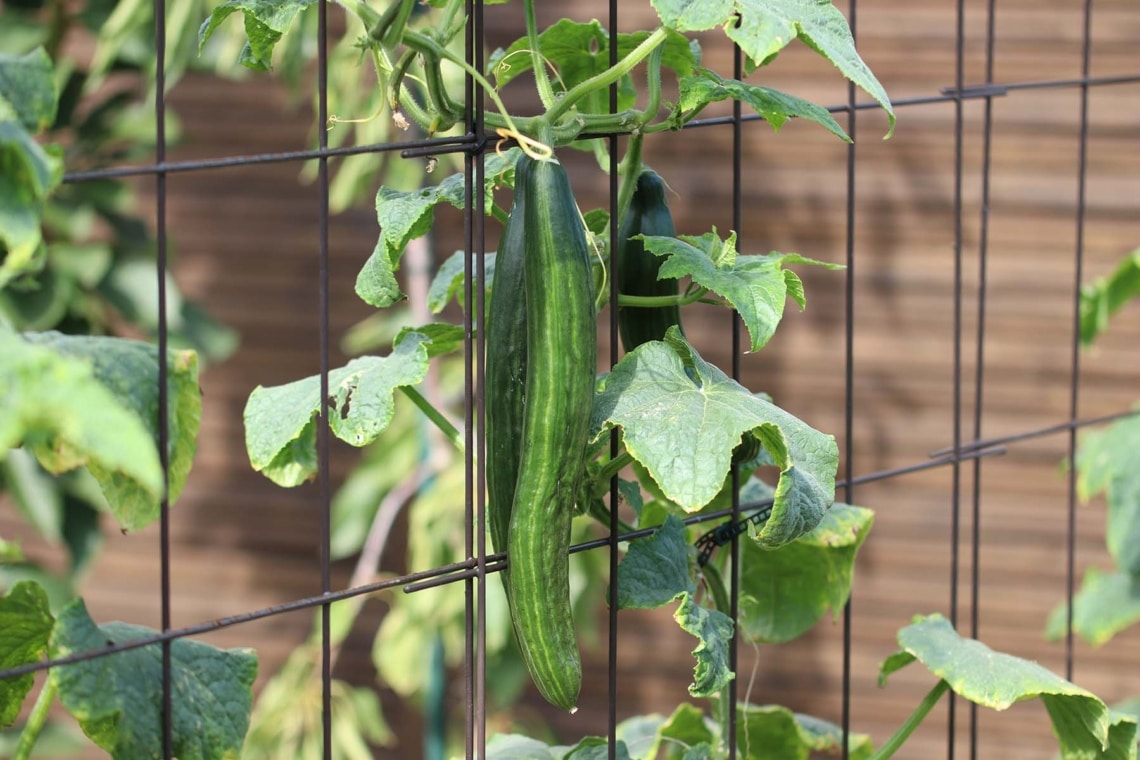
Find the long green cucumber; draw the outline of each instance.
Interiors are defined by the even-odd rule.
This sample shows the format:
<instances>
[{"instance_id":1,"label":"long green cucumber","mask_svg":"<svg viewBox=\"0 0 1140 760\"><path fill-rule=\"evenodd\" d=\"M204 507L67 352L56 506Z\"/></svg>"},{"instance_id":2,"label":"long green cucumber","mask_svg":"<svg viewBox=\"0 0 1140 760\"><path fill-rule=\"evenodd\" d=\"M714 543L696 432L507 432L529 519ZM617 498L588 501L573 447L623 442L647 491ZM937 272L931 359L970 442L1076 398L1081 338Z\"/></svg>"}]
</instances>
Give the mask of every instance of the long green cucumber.
<instances>
[{"instance_id":1,"label":"long green cucumber","mask_svg":"<svg viewBox=\"0 0 1140 760\"><path fill-rule=\"evenodd\" d=\"M661 259L645 249L642 241L630 238L639 234L651 236L675 236L673 220L666 201L664 181L653 170L645 169L639 174L629 208L619 229L617 254L619 289L622 294L641 296L677 296L678 284L676 279L658 280ZM618 317L620 336L626 353L647 341L663 339L666 331L670 326L676 325L680 328L680 313L677 305L662 307L621 307Z\"/></svg>"},{"instance_id":2,"label":"long green cucumber","mask_svg":"<svg viewBox=\"0 0 1140 760\"><path fill-rule=\"evenodd\" d=\"M496 552L507 552L509 527L521 453L526 373L526 310L524 293L525 225L524 217L526 177L531 161L524 156L516 164L514 201L495 257L495 269L486 335L486 405L485 412L488 492L487 515L492 544Z\"/></svg>"},{"instance_id":3,"label":"long green cucumber","mask_svg":"<svg viewBox=\"0 0 1140 760\"><path fill-rule=\"evenodd\" d=\"M581 684L581 664L573 623L569 592L568 553L575 498L584 467L596 371L596 327L589 250L580 216L564 167L553 161L536 161L530 167L523 192L526 251L524 272L526 311L526 391L520 464L508 536L509 558L508 594L516 636L534 682L548 702L568 710L575 710Z\"/></svg>"}]
</instances>

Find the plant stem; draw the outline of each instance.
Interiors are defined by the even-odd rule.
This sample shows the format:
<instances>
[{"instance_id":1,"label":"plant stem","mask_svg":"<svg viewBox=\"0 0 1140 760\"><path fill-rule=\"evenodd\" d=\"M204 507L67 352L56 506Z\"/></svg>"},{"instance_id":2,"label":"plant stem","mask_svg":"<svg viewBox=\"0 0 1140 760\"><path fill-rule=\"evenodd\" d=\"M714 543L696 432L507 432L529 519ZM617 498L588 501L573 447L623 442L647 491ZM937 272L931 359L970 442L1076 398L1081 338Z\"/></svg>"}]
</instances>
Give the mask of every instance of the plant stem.
<instances>
[{"instance_id":1,"label":"plant stem","mask_svg":"<svg viewBox=\"0 0 1140 760\"><path fill-rule=\"evenodd\" d=\"M634 132L629 139L626 152L619 168L622 182L619 191L617 208L618 214L617 220L610 220L610 224L620 229L620 222L628 211L642 167L641 157L642 153L643 137L640 132ZM619 245L623 241L618 241Z\"/></svg>"},{"instance_id":2,"label":"plant stem","mask_svg":"<svg viewBox=\"0 0 1140 760\"><path fill-rule=\"evenodd\" d=\"M605 463L599 471L595 481L595 491L604 485L604 489L608 489L610 480L619 472L634 461L632 455L624 450L621 454Z\"/></svg>"},{"instance_id":3,"label":"plant stem","mask_svg":"<svg viewBox=\"0 0 1140 760\"><path fill-rule=\"evenodd\" d=\"M13 760L29 760L32 750L45 724L57 691L56 683L49 674L39 694L21 734L13 756Z\"/></svg>"},{"instance_id":4,"label":"plant stem","mask_svg":"<svg viewBox=\"0 0 1140 760\"><path fill-rule=\"evenodd\" d=\"M611 524L611 511L602 499L591 499L587 507L587 514L599 522L602 526L608 530ZM630 533L637 529L618 518L618 529L620 533Z\"/></svg>"},{"instance_id":5,"label":"plant stem","mask_svg":"<svg viewBox=\"0 0 1140 760\"><path fill-rule=\"evenodd\" d=\"M914 731L944 694L950 689L947 681L941 679L919 704L914 711L892 736L868 760L886 760L892 757Z\"/></svg>"},{"instance_id":6,"label":"plant stem","mask_svg":"<svg viewBox=\"0 0 1140 760\"><path fill-rule=\"evenodd\" d=\"M618 299L619 307L654 308L671 306L675 305L682 306L700 301L710 291L706 288L701 287L688 294L673 296L639 296L619 294Z\"/></svg>"},{"instance_id":7,"label":"plant stem","mask_svg":"<svg viewBox=\"0 0 1140 760\"><path fill-rule=\"evenodd\" d=\"M524 8L529 51L537 89L544 109L550 110L555 102L555 97L551 83L540 48L540 43L536 25L534 0L524 0Z\"/></svg>"},{"instance_id":8,"label":"plant stem","mask_svg":"<svg viewBox=\"0 0 1140 760\"><path fill-rule=\"evenodd\" d=\"M465 448L462 436L456 427L433 405L417 390L410 386L401 386L400 390L409 398L455 447L458 451L463 452Z\"/></svg>"},{"instance_id":9,"label":"plant stem","mask_svg":"<svg viewBox=\"0 0 1140 760\"><path fill-rule=\"evenodd\" d=\"M566 92L547 112L544 117L551 125L555 122L583 97L591 92L602 89L616 82L626 75L666 40L667 30L663 27L659 27L624 58L612 67L576 85Z\"/></svg>"},{"instance_id":10,"label":"plant stem","mask_svg":"<svg viewBox=\"0 0 1140 760\"><path fill-rule=\"evenodd\" d=\"M728 593L720 570L712 561L701 567L701 572L716 609L726 614L730 613L730 605Z\"/></svg>"}]
</instances>

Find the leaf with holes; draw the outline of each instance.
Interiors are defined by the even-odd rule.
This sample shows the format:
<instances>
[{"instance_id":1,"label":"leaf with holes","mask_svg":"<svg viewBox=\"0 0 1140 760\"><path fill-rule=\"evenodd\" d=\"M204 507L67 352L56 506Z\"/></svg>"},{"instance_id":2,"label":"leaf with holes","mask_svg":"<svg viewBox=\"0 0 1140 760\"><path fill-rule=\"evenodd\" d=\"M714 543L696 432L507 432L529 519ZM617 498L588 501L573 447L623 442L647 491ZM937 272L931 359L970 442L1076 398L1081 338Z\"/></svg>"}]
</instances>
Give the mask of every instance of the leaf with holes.
<instances>
[{"instance_id":1,"label":"leaf with holes","mask_svg":"<svg viewBox=\"0 0 1140 760\"><path fill-rule=\"evenodd\" d=\"M376 196L376 212L381 232L375 248L358 275L355 286L357 295L368 304L381 308L391 305L402 298L395 275L406 247L413 240L426 234L433 224L435 207L444 202L462 210L465 200L465 174L457 173L446 178L437 185L408 192L381 187ZM498 186L514 187L514 168L521 151L515 147L507 151L486 156L484 167L485 204L484 213L490 215L494 203L493 190Z\"/></svg>"},{"instance_id":2,"label":"leaf with holes","mask_svg":"<svg viewBox=\"0 0 1140 760\"><path fill-rule=\"evenodd\" d=\"M680 95L671 118L675 128L680 128L709 104L727 99L737 100L753 108L776 132L791 118L799 118L817 123L844 141L852 143L851 139L825 108L810 102L773 89L754 85L732 79L726 79L708 69L698 68L694 73L683 78L680 83Z\"/></svg>"},{"instance_id":3,"label":"leaf with holes","mask_svg":"<svg viewBox=\"0 0 1140 760\"><path fill-rule=\"evenodd\" d=\"M712 0L697 3L692 0L651 0L665 27L681 32L701 31L722 27L726 35L739 45L753 67L767 64L785 47L797 38L814 51L833 63L843 75L870 95L887 112L890 123L888 138L894 130L895 117L885 90L859 55L846 19L830 0Z\"/></svg>"},{"instance_id":4,"label":"leaf with holes","mask_svg":"<svg viewBox=\"0 0 1140 760\"><path fill-rule=\"evenodd\" d=\"M917 616L913 622L899 631L898 638L902 651L888 659L881 667L880 683L889 674L917 659L959 695L977 704L1003 711L1019 701L1040 698L1050 717L1065 760L1099 757L1133 757L1136 749L1136 718L1111 712L1099 698L1033 662L993 650L977 640L961 637L943 616L936 614L928 616Z\"/></svg>"},{"instance_id":5,"label":"leaf with holes","mask_svg":"<svg viewBox=\"0 0 1140 760\"><path fill-rule=\"evenodd\" d=\"M778 548L816 527L834 500L834 481L839 454L834 438L819 432L760 396L754 395L705 360L671 327L665 342L649 341L625 356L603 381L595 398L592 423L594 441L614 427L621 427L625 447L632 457L645 467L667 498L692 513L716 498L729 471L732 451L745 431L753 431L781 471L771 516L755 538L765 548Z\"/></svg>"},{"instance_id":6,"label":"leaf with holes","mask_svg":"<svg viewBox=\"0 0 1140 760\"><path fill-rule=\"evenodd\" d=\"M54 623L45 591L35 581L21 581L12 586L0 600L0 669L12 668L40 661L45 653ZM29 674L19 677L0 680L0 728L10 726L18 717L24 699L34 684L34 674Z\"/></svg>"},{"instance_id":7,"label":"leaf with holes","mask_svg":"<svg viewBox=\"0 0 1140 760\"><path fill-rule=\"evenodd\" d=\"M411 332L385 357L360 357L328 373L329 398L321 399L319 376L312 376L281 386L255 388L248 399L244 412L247 451L253 468L279 485L289 487L298 485L313 476L317 471L316 420L323 409L327 415L330 428L337 437L354 446L361 447L375 440L391 421L394 411L393 394L398 387L418 385L427 374L429 360L428 337Z\"/></svg>"},{"instance_id":8,"label":"leaf with holes","mask_svg":"<svg viewBox=\"0 0 1140 760\"><path fill-rule=\"evenodd\" d=\"M159 757L162 752L163 657L161 644L151 645L53 668L49 674L63 704L91 740L117 760ZM238 757L248 725L252 702L252 685L257 672L257 657L248 649L224 650L185 638L171 641L172 753L182 760L227 760ZM49 654L53 659L102 650L107 646L154 635L156 630L117 622L95 625L81 599L74 601L61 612L51 638Z\"/></svg>"},{"instance_id":9,"label":"leaf with holes","mask_svg":"<svg viewBox=\"0 0 1140 760\"><path fill-rule=\"evenodd\" d=\"M242 65L254 70L267 71L271 68L274 47L301 13L317 0L229 0L214 8L209 17L201 26L198 33L200 54L219 25L235 12L243 13L247 41L240 54L240 61Z\"/></svg>"},{"instance_id":10,"label":"leaf with holes","mask_svg":"<svg viewBox=\"0 0 1140 760\"><path fill-rule=\"evenodd\" d=\"M789 264L807 264L840 270L842 266L813 260L796 254L773 253L763 256L737 254L735 231L722 241L715 229L700 236L643 236L645 250L666 259L659 268L659 279L691 277L694 282L722 296L737 309L751 336L750 351L757 351L771 339L782 317L786 300L790 296L802 309L805 305L802 283L794 272L782 268Z\"/></svg>"},{"instance_id":11,"label":"leaf with holes","mask_svg":"<svg viewBox=\"0 0 1140 760\"><path fill-rule=\"evenodd\" d=\"M871 527L874 514L869 510L836 502L825 514L821 523L798 539L773 551L766 551L751 541L741 541L741 589L739 618L741 634L747 638L766 643L782 643L794 639L815 625L830 609L836 617L841 612L850 593L856 555Z\"/></svg>"}]
</instances>

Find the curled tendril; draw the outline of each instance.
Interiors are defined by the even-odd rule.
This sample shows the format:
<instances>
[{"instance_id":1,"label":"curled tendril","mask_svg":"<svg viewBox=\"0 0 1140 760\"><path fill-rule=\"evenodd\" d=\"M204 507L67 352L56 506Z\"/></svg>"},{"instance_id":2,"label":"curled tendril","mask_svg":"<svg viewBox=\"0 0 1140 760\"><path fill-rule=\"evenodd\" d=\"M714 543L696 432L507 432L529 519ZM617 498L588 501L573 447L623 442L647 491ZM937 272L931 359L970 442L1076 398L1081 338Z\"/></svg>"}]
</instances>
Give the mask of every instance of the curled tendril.
<instances>
[{"instance_id":1,"label":"curled tendril","mask_svg":"<svg viewBox=\"0 0 1140 760\"><path fill-rule=\"evenodd\" d=\"M553 150L551 146L538 140L531 138L512 128L500 127L495 132L504 140L514 140L528 157L537 161L548 161L553 159ZM500 141L496 147L496 153L501 155L503 141Z\"/></svg>"}]
</instances>

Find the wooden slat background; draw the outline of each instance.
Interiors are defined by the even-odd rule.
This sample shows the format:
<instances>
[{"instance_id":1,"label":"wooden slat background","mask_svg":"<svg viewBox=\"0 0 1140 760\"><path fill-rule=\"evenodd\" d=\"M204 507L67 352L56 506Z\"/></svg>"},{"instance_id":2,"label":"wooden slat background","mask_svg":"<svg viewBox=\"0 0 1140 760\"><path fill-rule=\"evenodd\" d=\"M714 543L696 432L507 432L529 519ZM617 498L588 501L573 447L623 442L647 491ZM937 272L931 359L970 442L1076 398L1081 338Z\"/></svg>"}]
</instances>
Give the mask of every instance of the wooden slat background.
<instances>
[{"instance_id":1,"label":"wooden slat background","mask_svg":"<svg viewBox=\"0 0 1140 760\"><path fill-rule=\"evenodd\" d=\"M173 516L174 625L179 626L281 602L319 591L317 487L280 490L248 469L240 413L252 387L284 382L317 372L317 189L298 184L296 165L274 164L170 176L170 224L180 285L243 336L237 355L203 375L204 425L193 477ZM858 112L856 196L854 475L914 464L953 442L954 104L900 107L897 135L884 143L885 119L879 111ZM1068 418L1077 180L1079 91L1072 87L1015 91L994 100L983 436L1003 435L1059 423ZM898 674L886 690L875 687L876 664L894 650L894 632L916 613L949 611L953 472L945 467L855 488L853 499L878 515L857 568L853 605L851 725L882 742L933 683L919 668ZM1064 646L1043 641L1044 620L1065 592L1066 434L1019 443L981 466L980 628L987 643L1063 671ZM777 135L761 122L745 126L743 251L782 250L840 263L845 257L846 147L816 126L792 122ZM808 311L790 311L772 344L741 362L745 384L842 441L844 426L844 276L804 269ZM1140 85L1091 90L1084 277L1102 276L1140 240ZM189 76L170 96L185 132L178 159L298 149L310 144L310 118L289 109L283 91L267 77L252 77L242 84ZM949 1L866 0L857 11L860 51L896 101L932 96L955 83L954 7ZM743 651L740 681L755 702L773 702L839 721L842 625L826 620L793 645ZM647 139L646 158L668 179L679 232L731 228L731 133L711 128ZM1008 0L997 5L996 81L1013 83L1079 76L1081 1ZM618 716L670 709L687 697L694 641L674 627L665 612L622 615ZM157 529L111 537L83 591L95 618L159 624ZM962 441L972 438L984 102L967 100L964 106L963 182ZM1118 317L1110 334L1080 358L1080 415L1086 417L1121 411L1140 398L1140 310L1134 304ZM354 276L375 243L375 219L368 208L332 219L331 322L334 336L370 311L351 294ZM980 758L1049 758L1055 749L1043 708L1033 703L979 716ZM1095 2L1093 76L1135 74L1140 68L1140 14L1129 0ZM1098 650L1077 644L1075 680L1110 700L1140 693L1140 635L1133 630ZM829 105L846 101L846 85L831 66L801 49L788 49L766 74L765 83ZM264 678L309 631L309 614L278 617L218 632L211 643L257 647ZM584 709L572 718L533 704L563 740L605 731L605 650L588 651ZM728 315L695 309L686 330L706 357L729 366ZM1107 567L1101 504L1077 511L1077 568ZM973 464L961 466L961 623L968 630ZM965 83L984 79L985 4L968 1ZM939 707L899 757L926 758L946 751L946 711ZM602 205L605 180L590 162L570 158L581 205ZM368 644L381 607L374 604L341 669L368 681ZM412 718L387 696L403 743L384 757L417 758L419 742ZM487 11L493 46L508 43L520 28L510 6ZM710 35L705 64L730 72L728 48ZM602 5L579 0L575 18L605 15ZM351 466L353 454L338 447L333 472L339 477ZM459 242L456 235L437 240L437 254L447 255ZM7 537L17 530L6 506L0 528ZM29 540L29 553L50 558L52 551ZM337 565L334 583L344 584L349 567ZM969 739L960 720L959 747ZM385 565L400 570L398 552Z\"/></svg>"}]
</instances>

